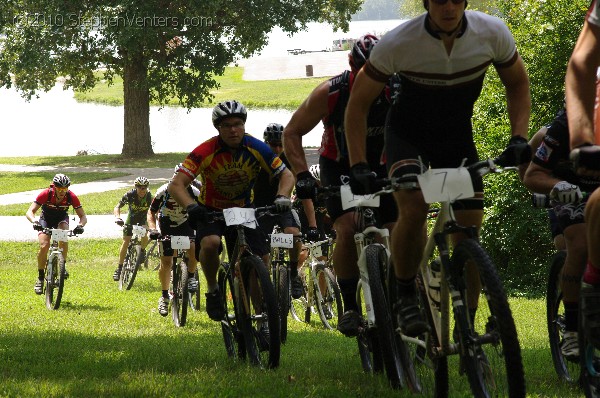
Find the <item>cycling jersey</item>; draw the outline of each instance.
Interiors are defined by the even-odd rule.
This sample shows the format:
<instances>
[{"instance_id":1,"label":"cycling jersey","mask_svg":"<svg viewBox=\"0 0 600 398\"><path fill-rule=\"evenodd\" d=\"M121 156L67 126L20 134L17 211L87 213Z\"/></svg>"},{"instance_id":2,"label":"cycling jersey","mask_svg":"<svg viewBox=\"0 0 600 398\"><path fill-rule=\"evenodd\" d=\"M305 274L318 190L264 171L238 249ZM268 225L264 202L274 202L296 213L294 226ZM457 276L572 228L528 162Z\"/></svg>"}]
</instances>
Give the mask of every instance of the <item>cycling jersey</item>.
<instances>
[{"instance_id":1,"label":"cycling jersey","mask_svg":"<svg viewBox=\"0 0 600 398\"><path fill-rule=\"evenodd\" d=\"M234 207L250 207L253 203L253 188L257 175L262 168L272 177L279 175L286 167L280 158L263 142L245 133L239 148L234 150L226 146L218 135L199 145L188 155L179 171L184 173L192 179L198 177L202 183L199 199L200 203L209 207L219 209Z\"/></svg>"},{"instance_id":2,"label":"cycling jersey","mask_svg":"<svg viewBox=\"0 0 600 398\"><path fill-rule=\"evenodd\" d=\"M128 224L133 224L146 225L147 221L147 212L150 206L152 199L152 195L149 189L142 198L139 197L135 188L125 193L117 205L119 209L128 204L128 214L125 223Z\"/></svg>"},{"instance_id":3,"label":"cycling jersey","mask_svg":"<svg viewBox=\"0 0 600 398\"><path fill-rule=\"evenodd\" d=\"M34 201L37 204L41 206L42 210L40 218L51 220L61 220L67 217L69 207L72 206L74 210L82 207L79 199L74 193L68 190L62 200L58 201L54 191L54 187L53 183L50 187L40 192Z\"/></svg>"},{"instance_id":4,"label":"cycling jersey","mask_svg":"<svg viewBox=\"0 0 600 398\"><path fill-rule=\"evenodd\" d=\"M347 160L348 156L344 125L345 110L354 81L355 75L349 71L345 71L341 74L329 79L328 110L328 115L323 119L324 131L319 152L321 156L337 161ZM391 102L392 92L397 89L398 80L392 79L382 92L375 100L370 109L367 120L367 158L369 164L374 165L381 163L384 144L384 130L386 115Z\"/></svg>"},{"instance_id":5,"label":"cycling jersey","mask_svg":"<svg viewBox=\"0 0 600 398\"><path fill-rule=\"evenodd\" d=\"M176 227L186 222L187 220L187 214L186 209L181 206L168 192L168 187L169 183L164 183L157 191L155 196L150 205L150 211L154 213L158 212L159 221L161 225L168 225L172 227ZM195 187L191 185L186 189L194 200L196 200L201 192Z\"/></svg>"},{"instance_id":6,"label":"cycling jersey","mask_svg":"<svg viewBox=\"0 0 600 398\"><path fill-rule=\"evenodd\" d=\"M553 122L549 125L546 133L532 160L537 165L551 171L554 176L560 179L579 186L582 191L591 192L600 185L600 181L595 180L577 175L574 170L572 162L569 159L570 150L569 139L569 134L566 111L562 108L558 113Z\"/></svg>"},{"instance_id":7,"label":"cycling jersey","mask_svg":"<svg viewBox=\"0 0 600 398\"><path fill-rule=\"evenodd\" d=\"M600 4L598 0L594 0L590 6L589 10L588 10L586 18L588 22L589 23L598 26L600 26Z\"/></svg>"}]
</instances>

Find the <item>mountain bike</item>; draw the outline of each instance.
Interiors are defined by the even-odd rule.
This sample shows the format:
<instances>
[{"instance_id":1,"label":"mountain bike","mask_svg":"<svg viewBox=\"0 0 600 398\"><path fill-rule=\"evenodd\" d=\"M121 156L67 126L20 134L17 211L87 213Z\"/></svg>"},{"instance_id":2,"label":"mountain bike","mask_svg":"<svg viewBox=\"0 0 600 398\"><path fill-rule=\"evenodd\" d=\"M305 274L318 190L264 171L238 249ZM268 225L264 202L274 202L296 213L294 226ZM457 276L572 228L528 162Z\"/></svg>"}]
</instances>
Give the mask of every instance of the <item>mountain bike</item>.
<instances>
[{"instance_id":1,"label":"mountain bike","mask_svg":"<svg viewBox=\"0 0 600 398\"><path fill-rule=\"evenodd\" d=\"M308 256L298 273L302 282L304 295L297 299L293 299L290 309L293 320L310 323L312 314L317 314L324 327L330 330L336 330L338 318L343 313L343 304L339 287L330 265L327 260L323 259L323 247L327 246L330 253L333 238L328 238L324 240L316 242L305 242L303 250L308 250Z\"/></svg>"},{"instance_id":2,"label":"mountain bike","mask_svg":"<svg viewBox=\"0 0 600 398\"><path fill-rule=\"evenodd\" d=\"M59 247L59 242L67 242L69 237L77 236L72 230L68 230L48 228L43 228L42 232L51 236L51 241L45 270L44 281L44 290L46 307L50 310L54 310L60 307L62 297L64 289L65 273L65 260L62 253L63 249Z\"/></svg>"},{"instance_id":3,"label":"mountain bike","mask_svg":"<svg viewBox=\"0 0 600 398\"><path fill-rule=\"evenodd\" d=\"M188 292L188 256L187 251L190 247L190 238L186 236L168 236L163 239L170 240L171 249L177 250L177 255L173 257L173 263L171 271L171 282L170 286L172 318L175 326L180 327L185 326L187 318L187 310L189 305L191 293Z\"/></svg>"},{"instance_id":4,"label":"mountain bike","mask_svg":"<svg viewBox=\"0 0 600 398\"><path fill-rule=\"evenodd\" d=\"M141 265L144 261L143 248L142 250L141 241L146 234L147 230L144 226L138 225L130 225L132 229L132 236L128 247L119 278L119 289L121 290L125 289L130 290L135 280L138 271ZM130 227L126 225L122 227L124 228Z\"/></svg>"},{"instance_id":5,"label":"mountain bike","mask_svg":"<svg viewBox=\"0 0 600 398\"><path fill-rule=\"evenodd\" d=\"M160 263L161 251L159 242L156 240L151 240L146 248L146 254L144 262L144 267L147 269L152 269L156 271L160 268Z\"/></svg>"},{"instance_id":6,"label":"mountain bike","mask_svg":"<svg viewBox=\"0 0 600 398\"><path fill-rule=\"evenodd\" d=\"M436 213L434 225L430 226L426 243L420 264L418 279L421 303L432 331L415 338L402 335L402 339L409 347L417 381L422 392L428 395L448 396L448 371L447 356L457 354L460 359L460 374L466 373L474 397L525 397L525 383L520 347L514 322L506 294L491 259L479 243L476 227L463 227L457 223L451 204L456 198L473 197L472 174L483 175L513 169L516 162L506 151L498 157L455 169L431 169L419 176L392 178L388 190L420 188L427 203L439 203L440 207ZM477 266L482 288L481 292L468 292L466 278L467 264ZM479 302L474 318L470 315L467 306L469 294L478 294ZM456 245L451 251L448 243L451 234L462 233L468 237ZM450 338L451 315L455 324L452 334L453 343ZM453 314L449 314L451 302Z\"/></svg>"},{"instance_id":7,"label":"mountain bike","mask_svg":"<svg viewBox=\"0 0 600 398\"><path fill-rule=\"evenodd\" d=\"M200 263L198 266L194 274L194 276L198 282L198 289L194 292L188 292L189 298L188 297L188 301L190 308L194 311L199 311L201 307L201 293L200 295L201 287L201 280L199 276Z\"/></svg>"},{"instance_id":8,"label":"mountain bike","mask_svg":"<svg viewBox=\"0 0 600 398\"><path fill-rule=\"evenodd\" d=\"M228 356L233 358L248 359L252 365L268 368L275 368L279 366L281 341L279 309L273 286L270 279L268 270L261 258L253 254L245 239L245 227L256 228L256 215L274 211L274 205L261 208L233 208L210 212L207 219L224 220L227 226L235 229L235 244L229 256L229 262L223 262L218 271L218 283L225 311L225 315L221 322L223 337Z\"/></svg>"}]
</instances>

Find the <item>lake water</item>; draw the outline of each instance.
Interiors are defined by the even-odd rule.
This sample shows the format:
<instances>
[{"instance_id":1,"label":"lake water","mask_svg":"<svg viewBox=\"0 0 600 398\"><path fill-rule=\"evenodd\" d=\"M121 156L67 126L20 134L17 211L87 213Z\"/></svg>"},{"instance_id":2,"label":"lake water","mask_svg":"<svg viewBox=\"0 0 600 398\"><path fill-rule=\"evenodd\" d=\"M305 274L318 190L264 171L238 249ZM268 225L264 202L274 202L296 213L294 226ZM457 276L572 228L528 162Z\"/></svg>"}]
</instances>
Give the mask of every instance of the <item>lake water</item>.
<instances>
[{"instance_id":1,"label":"lake water","mask_svg":"<svg viewBox=\"0 0 600 398\"><path fill-rule=\"evenodd\" d=\"M0 89L0 104L4 142L0 147L0 156L74 155L82 149L92 153L113 154L121 153L123 142L123 108L119 107L75 102L72 92L58 86L47 93L40 93L40 98L27 102L14 90ZM212 109L204 108L193 109L189 114L185 108L169 107L161 109L151 106L150 115L151 136L155 153L188 152L200 143L217 133L211 122ZM300 48L307 50L319 50L330 47L334 39L357 37L367 33L382 34L400 24L400 20L364 21L351 22L349 33L335 32L328 24L309 23L308 30L289 37L276 28L270 35L270 42L257 57L271 57L287 55L287 49ZM286 125L293 112L285 110L260 110L250 109L245 131L261 138L267 124L274 122ZM302 139L305 146L320 146L323 125L320 124Z\"/></svg>"}]
</instances>

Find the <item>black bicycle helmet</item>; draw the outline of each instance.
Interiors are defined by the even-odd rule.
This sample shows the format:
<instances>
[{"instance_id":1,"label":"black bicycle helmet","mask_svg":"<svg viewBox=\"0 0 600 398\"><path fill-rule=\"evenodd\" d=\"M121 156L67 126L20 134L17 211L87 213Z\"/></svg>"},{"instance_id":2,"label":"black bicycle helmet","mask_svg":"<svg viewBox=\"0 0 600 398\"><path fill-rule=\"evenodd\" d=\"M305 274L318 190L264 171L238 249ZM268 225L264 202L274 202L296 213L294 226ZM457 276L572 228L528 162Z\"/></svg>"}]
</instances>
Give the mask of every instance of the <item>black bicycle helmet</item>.
<instances>
[{"instance_id":1,"label":"black bicycle helmet","mask_svg":"<svg viewBox=\"0 0 600 398\"><path fill-rule=\"evenodd\" d=\"M70 178L63 174L58 173L60 174L56 174L53 178L53 183L55 187L69 187L71 183Z\"/></svg>"},{"instance_id":2,"label":"black bicycle helmet","mask_svg":"<svg viewBox=\"0 0 600 398\"><path fill-rule=\"evenodd\" d=\"M245 122L247 118L247 113L246 109L243 104L235 100L229 100L220 103L215 106L212 113L212 117L213 125L216 127L226 118L234 116L241 118Z\"/></svg>"},{"instance_id":3,"label":"black bicycle helmet","mask_svg":"<svg viewBox=\"0 0 600 398\"><path fill-rule=\"evenodd\" d=\"M379 40L375 35L368 34L359 38L354 44L350 53L349 59L350 65L354 71L359 71L366 62L370 55L371 50Z\"/></svg>"},{"instance_id":4,"label":"black bicycle helmet","mask_svg":"<svg viewBox=\"0 0 600 398\"><path fill-rule=\"evenodd\" d=\"M264 131L263 138L266 143L273 142L282 142L282 135L284 127L283 125L276 123L270 123Z\"/></svg>"}]
</instances>

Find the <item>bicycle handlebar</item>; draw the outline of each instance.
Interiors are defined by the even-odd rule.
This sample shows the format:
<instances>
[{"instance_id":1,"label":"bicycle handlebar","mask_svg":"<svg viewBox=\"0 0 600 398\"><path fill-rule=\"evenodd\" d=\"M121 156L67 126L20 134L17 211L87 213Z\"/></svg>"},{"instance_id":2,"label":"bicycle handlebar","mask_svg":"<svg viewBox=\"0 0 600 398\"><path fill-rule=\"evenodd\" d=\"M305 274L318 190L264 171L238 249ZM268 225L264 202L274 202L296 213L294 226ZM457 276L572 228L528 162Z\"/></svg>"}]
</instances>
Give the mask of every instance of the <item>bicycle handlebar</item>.
<instances>
[{"instance_id":1,"label":"bicycle handlebar","mask_svg":"<svg viewBox=\"0 0 600 398\"><path fill-rule=\"evenodd\" d=\"M52 228L44 227L44 228L40 230L42 232L50 236L52 235L52 231L55 229L59 229L57 228ZM70 237L74 237L78 235L80 235L71 230L67 230L68 232L68 236Z\"/></svg>"}]
</instances>

